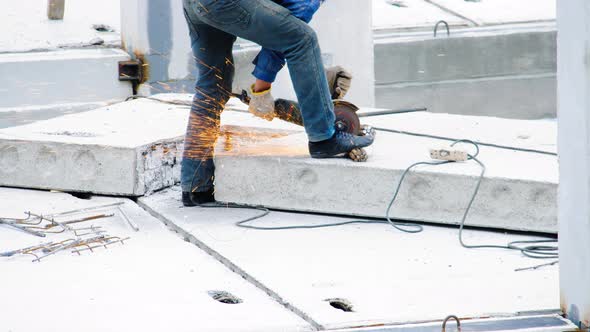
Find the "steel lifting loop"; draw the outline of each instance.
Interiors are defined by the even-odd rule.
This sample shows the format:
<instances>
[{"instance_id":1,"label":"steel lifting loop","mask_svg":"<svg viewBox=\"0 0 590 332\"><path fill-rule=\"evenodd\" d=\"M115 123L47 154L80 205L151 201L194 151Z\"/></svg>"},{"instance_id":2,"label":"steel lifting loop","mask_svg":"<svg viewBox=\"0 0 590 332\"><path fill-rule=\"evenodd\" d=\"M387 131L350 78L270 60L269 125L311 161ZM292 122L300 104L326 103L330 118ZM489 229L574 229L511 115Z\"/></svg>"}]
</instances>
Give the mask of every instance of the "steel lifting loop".
<instances>
[{"instance_id":1,"label":"steel lifting loop","mask_svg":"<svg viewBox=\"0 0 590 332\"><path fill-rule=\"evenodd\" d=\"M442 332L445 332L446 330L446 325L449 320L453 319L456 321L457 327L457 331L461 331L461 326L460 321L458 317L454 315L448 315L444 320L442 326Z\"/></svg>"},{"instance_id":2,"label":"steel lifting loop","mask_svg":"<svg viewBox=\"0 0 590 332\"><path fill-rule=\"evenodd\" d=\"M437 35L437 33L438 27L441 23L445 25L447 33L447 36L450 36L450 30L449 25L445 20L441 20L437 22L434 27L434 37L438 36Z\"/></svg>"}]
</instances>

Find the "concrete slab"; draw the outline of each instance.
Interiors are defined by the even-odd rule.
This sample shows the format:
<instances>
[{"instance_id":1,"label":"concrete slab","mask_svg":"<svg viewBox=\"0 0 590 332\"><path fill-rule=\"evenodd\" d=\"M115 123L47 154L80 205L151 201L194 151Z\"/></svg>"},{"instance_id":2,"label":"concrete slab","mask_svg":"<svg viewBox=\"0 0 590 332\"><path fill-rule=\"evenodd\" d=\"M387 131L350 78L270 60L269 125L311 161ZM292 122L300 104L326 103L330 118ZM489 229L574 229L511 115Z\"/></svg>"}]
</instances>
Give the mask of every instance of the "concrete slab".
<instances>
[{"instance_id":1,"label":"concrete slab","mask_svg":"<svg viewBox=\"0 0 590 332\"><path fill-rule=\"evenodd\" d=\"M468 22L460 18L442 10L422 0L404 1L399 1L399 6L392 5L385 0L372 0L373 9L373 23L374 33L378 34L386 32L398 31L427 30L431 31L438 20L446 20L452 27L469 26Z\"/></svg>"},{"instance_id":2,"label":"concrete slab","mask_svg":"<svg viewBox=\"0 0 590 332\"><path fill-rule=\"evenodd\" d=\"M453 12L466 17L481 25L500 24L527 22L533 22L555 20L556 16L556 0L525 0L517 1L505 0L483 1L442 0L430 0L431 2L447 9Z\"/></svg>"},{"instance_id":3,"label":"concrete slab","mask_svg":"<svg viewBox=\"0 0 590 332\"><path fill-rule=\"evenodd\" d=\"M94 38L101 38L106 45L120 46L121 42L120 35L120 0L106 0L98 2L90 2L82 0L70 0L66 2L64 20L52 21L47 18L47 3L34 0L22 0L20 1L6 1L2 6L3 19L0 23L0 53L15 52L25 52L35 50L44 50L69 47L89 46ZM92 28L93 24L103 24L113 28L115 32L101 32Z\"/></svg>"},{"instance_id":4,"label":"concrete slab","mask_svg":"<svg viewBox=\"0 0 590 332\"><path fill-rule=\"evenodd\" d=\"M62 109L72 105L77 106L92 105L98 103L119 102L132 95L132 87L130 82L119 82L118 77L118 61L129 60L129 54L119 49L90 49L64 50L45 52L13 53L0 54L0 113L38 110L42 112L48 109Z\"/></svg>"},{"instance_id":5,"label":"concrete slab","mask_svg":"<svg viewBox=\"0 0 590 332\"><path fill-rule=\"evenodd\" d=\"M169 231L162 224L131 201L102 197L82 200L63 193L58 193L0 188L0 217L23 217L23 211L31 210L38 213L49 214L123 201L122 210L141 230L137 233L130 228L115 207L70 215L69 218L87 216L99 213L114 213L115 217L91 222L97 226L101 226L111 234L131 238L122 245L116 245L79 256L67 252L55 254L38 263L31 262L31 256L0 257L0 271L2 275L0 309L3 313L0 328L4 331L79 331L81 325L85 331L117 331L126 330L157 331L170 330L178 331L310 331L311 326L206 254ZM57 241L69 235L53 234L42 240L0 225L0 251L11 250L47 241ZM207 292L216 290L227 291L243 300L241 304L223 304L212 299ZM63 314L56 316L56 310Z\"/></svg>"},{"instance_id":6,"label":"concrete slab","mask_svg":"<svg viewBox=\"0 0 590 332\"><path fill-rule=\"evenodd\" d=\"M452 313L464 318L503 315L558 308L557 266L525 272L514 272L516 268L536 265L540 261L524 257L520 253L497 250L466 250L457 243L457 229L429 226L420 234L404 234L387 225L363 225L359 224L313 230L263 231L249 230L236 227L234 223L260 213L254 211L218 208L182 208L179 188L175 187L138 200L142 206L198 245L239 267L244 275L254 278L312 317L326 329L440 320ZM314 225L345 221L351 219L317 215L285 213L272 211L270 215L252 223L264 227L295 225ZM503 243L532 237L479 231L469 231L465 234L467 243ZM344 299L352 304L354 312L345 312L334 308L325 300L334 298ZM278 183L274 187L292 196L295 205L301 187L285 187ZM342 196L332 195L332 201L342 200Z\"/></svg>"},{"instance_id":7,"label":"concrete slab","mask_svg":"<svg viewBox=\"0 0 590 332\"><path fill-rule=\"evenodd\" d=\"M179 180L180 159L189 108L143 99L114 105L87 112L68 115L23 126L7 128L0 131L0 185L8 186L90 192L108 194L137 196L172 185ZM228 132L237 125L247 129L251 140L256 140L258 136L263 137L286 134L302 128L277 120L271 123L240 112L225 112L221 120Z\"/></svg>"},{"instance_id":8,"label":"concrete slab","mask_svg":"<svg viewBox=\"0 0 590 332\"><path fill-rule=\"evenodd\" d=\"M367 163L355 163L344 159L316 160L308 158L305 134L295 134L254 144L217 151L216 197L223 201L269 206L274 208L383 218L387 207L402 173L407 167L416 162L430 160L428 150L449 144L438 140L384 132L380 132L375 144L368 149L370 157ZM530 231L557 232L556 214L557 158L553 156L482 147L480 159L487 167L486 175L467 221L468 225ZM417 167L406 180L391 214L394 218L450 224L457 224L472 194L479 172L479 166L471 161L434 167ZM464 139L489 139L495 137L508 144L551 149L555 143L555 123L546 121L517 121L471 117L464 119L460 116L424 114L403 114L393 116L367 119L362 122L389 128L397 128L397 123L405 123L404 129L424 133L433 132ZM553 127L551 131L545 132L547 127ZM468 145L463 149L472 150Z\"/></svg>"},{"instance_id":9,"label":"concrete slab","mask_svg":"<svg viewBox=\"0 0 590 332\"><path fill-rule=\"evenodd\" d=\"M509 25L452 30L450 37L444 36L444 30L438 38L433 38L431 32L426 33L384 34L375 39L376 106L380 107L401 108L424 106L435 112L476 115L497 116L524 119L534 119L556 116L555 74L556 70L556 31L554 23L535 23L533 24Z\"/></svg>"},{"instance_id":10,"label":"concrete slab","mask_svg":"<svg viewBox=\"0 0 590 332\"><path fill-rule=\"evenodd\" d=\"M501 76L472 79L461 79L435 82L380 84L376 84L376 106L384 108L401 109L421 107L426 107L429 111L433 112L500 117L511 119L543 119L556 117L556 77L555 73L511 76Z\"/></svg>"},{"instance_id":11,"label":"concrete slab","mask_svg":"<svg viewBox=\"0 0 590 332\"><path fill-rule=\"evenodd\" d=\"M492 77L555 73L556 69L556 30L554 24L532 24L528 25L493 27L453 30L448 38L442 29L438 38L434 38L431 33L412 33L389 35L382 35L375 40L376 69L375 73L378 84L387 84L421 82L427 83L465 79L474 79Z\"/></svg>"},{"instance_id":12,"label":"concrete slab","mask_svg":"<svg viewBox=\"0 0 590 332\"><path fill-rule=\"evenodd\" d=\"M17 127L0 130L0 148L2 152L0 179L1 185L139 196L178 183L183 137L188 108L149 100L137 100L102 109ZM308 157L306 137L301 128L278 120L271 122L257 119L245 112L245 105L233 100L223 116L222 121L223 134L217 148L217 195L220 200L254 204L261 204L277 208L376 217L383 217L394 187L402 171L411 164L428 158L428 148L444 145L441 141L382 132L374 146L369 149L371 157L368 163L356 164L344 159L313 160ZM556 232L555 195L557 180L557 159L553 156L484 148L481 157L488 167L481 191L469 216L468 225L548 232ZM523 121L426 113L362 118L363 122L385 128L470 139L527 148L555 151L555 123L550 121ZM422 168L409 177L393 213L398 218L456 224L462 214L478 174L478 167L470 162L435 168ZM161 95L157 98L190 102L190 95ZM128 126L140 118L142 126ZM362 115L372 110L361 110Z\"/></svg>"}]
</instances>

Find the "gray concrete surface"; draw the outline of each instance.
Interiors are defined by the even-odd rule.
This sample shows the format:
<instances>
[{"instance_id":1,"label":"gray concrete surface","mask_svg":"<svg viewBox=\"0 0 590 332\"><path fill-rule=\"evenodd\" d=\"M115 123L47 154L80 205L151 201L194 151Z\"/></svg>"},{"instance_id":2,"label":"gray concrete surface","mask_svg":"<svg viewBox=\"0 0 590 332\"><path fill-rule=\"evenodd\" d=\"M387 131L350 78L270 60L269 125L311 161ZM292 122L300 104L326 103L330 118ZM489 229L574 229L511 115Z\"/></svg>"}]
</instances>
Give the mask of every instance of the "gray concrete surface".
<instances>
[{"instance_id":1,"label":"gray concrete surface","mask_svg":"<svg viewBox=\"0 0 590 332\"><path fill-rule=\"evenodd\" d=\"M118 49L78 49L43 52L17 53L10 53L0 54L0 115L5 112L36 110L41 110L53 107L57 108L73 104L83 105L104 102L122 101L133 93L130 82L118 82L118 62L129 59L128 54Z\"/></svg>"}]
</instances>

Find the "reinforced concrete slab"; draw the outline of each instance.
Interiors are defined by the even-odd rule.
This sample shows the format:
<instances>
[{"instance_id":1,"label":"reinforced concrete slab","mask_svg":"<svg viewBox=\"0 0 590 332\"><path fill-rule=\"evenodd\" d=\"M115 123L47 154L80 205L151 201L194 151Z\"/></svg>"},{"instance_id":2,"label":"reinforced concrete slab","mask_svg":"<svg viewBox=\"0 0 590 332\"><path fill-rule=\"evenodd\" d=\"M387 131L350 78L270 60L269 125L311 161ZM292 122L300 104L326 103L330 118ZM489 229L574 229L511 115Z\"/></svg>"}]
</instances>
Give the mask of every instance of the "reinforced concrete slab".
<instances>
[{"instance_id":1,"label":"reinforced concrete slab","mask_svg":"<svg viewBox=\"0 0 590 332\"><path fill-rule=\"evenodd\" d=\"M5 1L2 8L3 18L0 24L0 53L15 52L26 52L34 50L46 50L67 47L78 47L92 45L91 41L96 38L101 38L108 45L120 46L121 42L120 35L120 0L104 0L99 2L80 0L69 0L65 2L65 8L64 19L52 21L47 18L47 1L41 2L34 0L21 0L19 1ZM103 32L92 29L94 24L106 25L116 30L112 32Z\"/></svg>"},{"instance_id":2,"label":"reinforced concrete slab","mask_svg":"<svg viewBox=\"0 0 590 332\"><path fill-rule=\"evenodd\" d=\"M123 101L133 93L131 83L118 81L118 61L129 60L129 54L119 49L103 48L105 49L74 49L43 52L11 53L0 54L0 113L21 111L54 109L69 105L90 105L98 103Z\"/></svg>"},{"instance_id":3,"label":"reinforced concrete slab","mask_svg":"<svg viewBox=\"0 0 590 332\"><path fill-rule=\"evenodd\" d=\"M372 224L368 225L358 224L320 229L295 229L280 231L261 231L239 228L233 223L257 215L259 211L220 208L182 208L178 186L139 199L140 205L196 244L231 264L237 265L244 275L257 280L311 317L324 328L331 329L431 321L439 321L448 315L455 314L463 318L503 316L526 312L552 310L559 307L559 292L557 282L557 266L519 272L514 269L540 264L538 260L523 257L519 252L496 250L468 250L459 246L456 228L427 226L423 233L413 234L402 233L387 225ZM251 223L263 227L315 225L352 220L322 215L298 214L272 211L269 215ZM470 230L465 233L466 243L487 243L504 244L509 241L532 239L528 236ZM297 200L298 193L306 189L299 187L286 187L276 183L274 188ZM344 312L329 305L327 299L339 299L352 305L353 312ZM349 193L339 192L335 188L328 199L350 202L346 197Z\"/></svg>"},{"instance_id":4,"label":"reinforced concrete slab","mask_svg":"<svg viewBox=\"0 0 590 332\"><path fill-rule=\"evenodd\" d=\"M113 105L87 112L68 115L23 126L0 129L0 185L9 186L137 196L172 185L179 180L182 143L188 117L188 108L145 99L141 99ZM240 112L223 112L222 120L224 130L231 131L236 125L247 129L250 139L254 140L276 135L282 135L302 128L278 120L271 123ZM164 98L171 96L155 95ZM190 100L190 95L183 98Z\"/></svg>"},{"instance_id":5,"label":"reinforced concrete slab","mask_svg":"<svg viewBox=\"0 0 590 332\"><path fill-rule=\"evenodd\" d=\"M468 18L476 23L480 25L501 24L546 21L555 20L556 16L556 0L523 0L517 1L505 0L483 1L439 0L428 0L452 12Z\"/></svg>"},{"instance_id":6,"label":"reinforced concrete slab","mask_svg":"<svg viewBox=\"0 0 590 332\"><path fill-rule=\"evenodd\" d=\"M57 213L119 202L124 202L120 210L112 207L73 214L62 220L84 217L100 213L115 214L110 218L81 223L78 227L100 226L112 236L131 237L122 245L115 245L78 256L69 252L61 252L35 263L31 262L32 256L0 257L0 272L2 276L0 306L1 313L0 331L121 331L272 331L311 331L310 325L199 249L167 230L165 226L131 201L105 197L94 197L89 200L79 199L63 193L0 188L0 217L23 217L24 210L45 214ZM0 225L0 252L11 250L50 241L59 241L71 236L66 234L54 234L42 239ZM209 296L208 291L227 291L244 301L239 304L218 303ZM132 230L122 216L122 211L139 229L138 233Z\"/></svg>"},{"instance_id":7,"label":"reinforced concrete slab","mask_svg":"<svg viewBox=\"0 0 590 332\"><path fill-rule=\"evenodd\" d=\"M449 145L446 141L379 131L375 144L367 149L370 157L367 163L357 163L344 159L317 160L308 158L305 134L295 134L250 145L217 150L216 197L223 201L260 205L281 209L383 218L395 188L404 170L413 163L430 160L429 149ZM528 231L557 232L556 212L557 160L555 156L498 149L482 146L479 158L488 167L480 189L467 220L468 225ZM394 218L450 224L458 223L472 194L480 169L474 161L433 167L425 166L418 167L406 178L397 201L390 214ZM406 131L444 134L462 139L482 140L550 151L555 145L555 123L550 121L520 121L422 113L366 118L362 122L395 130L401 122ZM473 151L472 147L463 144L462 149Z\"/></svg>"}]
</instances>

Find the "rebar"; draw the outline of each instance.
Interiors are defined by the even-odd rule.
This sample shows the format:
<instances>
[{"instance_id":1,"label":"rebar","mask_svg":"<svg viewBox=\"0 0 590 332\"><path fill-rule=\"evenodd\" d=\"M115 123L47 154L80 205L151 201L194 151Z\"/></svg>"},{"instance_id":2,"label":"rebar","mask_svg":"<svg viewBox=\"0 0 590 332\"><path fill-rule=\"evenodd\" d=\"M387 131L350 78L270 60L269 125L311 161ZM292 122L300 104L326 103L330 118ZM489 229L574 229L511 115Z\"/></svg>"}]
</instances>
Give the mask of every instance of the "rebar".
<instances>
[{"instance_id":1,"label":"rebar","mask_svg":"<svg viewBox=\"0 0 590 332\"><path fill-rule=\"evenodd\" d=\"M46 234L64 233L69 231L74 237L57 242L47 242L19 249L4 252L0 252L0 257L11 257L17 255L30 255L34 256L33 262L39 262L45 258L59 252L68 250L79 255L84 251L95 251L93 250L100 247L107 248L111 245L117 243L123 244L129 237L124 238L108 235L106 231L99 226L92 225L88 227L72 227L72 225L88 221L97 220L114 216L114 214L108 214L104 213L81 217L60 221L56 220L57 216L65 220L64 216L74 214L100 209L115 207L119 210L122 216L133 229L138 231L139 229L128 217L120 207L125 201L68 211L59 213L45 215L33 213L29 211L24 213L26 217L22 218L0 218L0 223L40 237L46 237Z\"/></svg>"}]
</instances>

